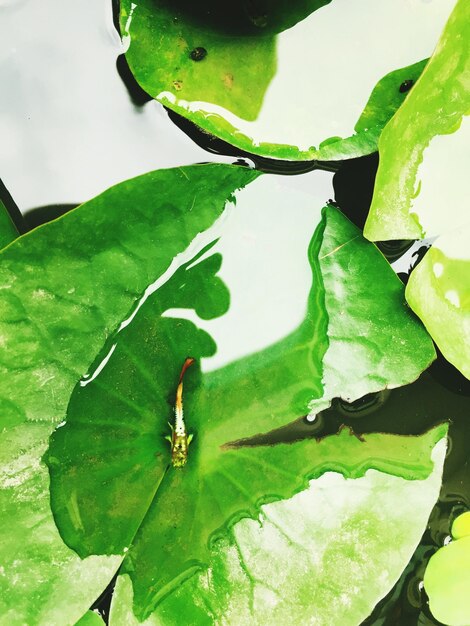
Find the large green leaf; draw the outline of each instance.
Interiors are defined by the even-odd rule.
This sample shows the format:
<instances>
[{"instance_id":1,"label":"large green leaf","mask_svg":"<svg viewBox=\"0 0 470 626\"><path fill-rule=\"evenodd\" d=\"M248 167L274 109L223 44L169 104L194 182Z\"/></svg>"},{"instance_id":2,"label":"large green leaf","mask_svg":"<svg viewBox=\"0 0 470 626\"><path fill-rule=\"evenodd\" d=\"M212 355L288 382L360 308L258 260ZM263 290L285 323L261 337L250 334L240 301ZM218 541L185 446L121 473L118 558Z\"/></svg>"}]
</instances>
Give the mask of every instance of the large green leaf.
<instances>
[{"instance_id":1,"label":"large green leaf","mask_svg":"<svg viewBox=\"0 0 470 626\"><path fill-rule=\"evenodd\" d=\"M126 568L135 580L140 617L146 616L165 594L208 558L208 544L213 533L243 514L257 515L259 503L277 497L288 498L301 488L305 477L316 477L328 467L361 474L367 467L368 453L373 466L394 472L401 451L379 462L380 453L362 447L360 460L348 461L349 447L342 453L342 437L322 449L312 440L296 446L237 450L227 444L282 425L308 412L313 399L322 397L322 360L326 345L325 291L340 294L353 282L355 307L331 300L327 318L343 320L345 336L336 339L347 344L340 357L356 362L357 372L351 368L348 388L362 393L402 380L412 381L434 356L429 337L404 308L402 286L380 253L334 208L312 212L310 197L284 189L273 177L262 177L238 195L236 211L221 227L218 242L210 243L159 285L112 338L71 397L66 423L54 432L46 459L50 469L52 506L63 540L84 558L94 554L125 554L133 540L137 542L126 558ZM302 321L277 341L256 349L265 319L274 327L281 321L270 311L268 319L260 316L275 266L257 268L254 259L265 259L267 250L280 234L284 247L280 265L289 265L288 279L303 282L307 266L309 288L298 303ZM183 472L168 467L171 451L164 437L169 431L179 370L189 354L200 364L188 372L185 406L195 439L190 448L190 459ZM366 303L371 276L382 284L381 296L390 300L391 318L371 325ZM273 207L296 201L289 214L291 241L286 242L283 218L273 219ZM374 348L363 349L363 318ZM278 309L295 290L293 284L278 298ZM251 262L250 288L241 269L246 261ZM264 213L271 216L269 237L265 235ZM329 258L328 272L322 273L318 260ZM305 236L305 225L310 223L311 242ZM244 321L256 328L256 334L243 326ZM249 317L243 317L243 306L249 305ZM253 297L258 278L261 293ZM381 362L375 361L377 351L382 350ZM217 275L219 268L227 288Z\"/></svg>"},{"instance_id":2,"label":"large green leaf","mask_svg":"<svg viewBox=\"0 0 470 626\"><path fill-rule=\"evenodd\" d=\"M318 247L329 242L328 218L321 222L322 195L314 189L310 196L296 191L294 179L281 184L276 177L260 176L247 169L221 165L207 165L155 172L118 185L67 215L17 240L1 253L0 332L5 349L0 360L0 397L3 433L0 508L8 540L0 548L3 566L15 576L1 579L0 608L12 624L74 623L100 594L122 557L90 556L82 560L61 540L50 511L48 474L40 460L52 429L64 418L72 390L82 376L106 354L121 323L135 315L128 332L145 322L145 312L167 291L170 310L146 321L157 324L162 332L177 327L192 345L165 342L166 352L200 347L205 381L211 381L211 395L220 406L232 376L249 391L225 407L226 420L211 431L214 442L247 436L278 426L308 411L308 400L322 395L322 356L326 346L324 291L318 264ZM413 380L432 358L429 339L417 321L400 336L412 316L398 300L396 326L375 327L382 350L402 350L404 375L390 372L390 381L397 376ZM374 266L374 278L388 285L394 295L399 281L373 245L367 243ZM266 412L256 411L257 421L249 419L257 405L255 370L262 384L271 378ZM350 277L338 269L338 280L330 288L343 289L353 281L370 282L363 272ZM157 400L166 412L161 427L167 419L174 393L174 377L165 397ZM355 359L357 330L351 320L351 359ZM329 209L332 230L344 219L335 209ZM179 368L187 354L173 353L172 372ZM254 180L237 198L236 207L232 202L234 190ZM273 373L284 368L288 375L281 385ZM194 309L191 320L180 320L184 313L178 307ZM144 430L150 422L148 412L139 412ZM149 384L133 392L149 398ZM201 408L190 413L203 415L203 399L193 395ZM160 439L147 436L148 450ZM56 434L75 430L70 422ZM215 340L218 352L209 358ZM193 443L193 456L199 449L197 439ZM358 367L362 387L364 366ZM131 443L138 436L126 431ZM103 441L104 429L94 444ZM332 309L327 316L342 315ZM358 351L358 361L367 356ZM127 398L131 410L132 393Z\"/></svg>"},{"instance_id":3,"label":"large green leaf","mask_svg":"<svg viewBox=\"0 0 470 626\"><path fill-rule=\"evenodd\" d=\"M380 160L372 204L364 232L370 240L409 239L436 236L469 220L463 199L466 193L466 178L469 167L468 151L470 122L467 116L470 112L470 50L468 43L470 36L470 5L467 0L459 0L445 28L436 50L422 75L406 101L385 128L379 143Z\"/></svg>"},{"instance_id":4,"label":"large green leaf","mask_svg":"<svg viewBox=\"0 0 470 626\"><path fill-rule=\"evenodd\" d=\"M246 515L212 540L209 565L178 586L165 589L167 595L150 615L158 593L150 574L153 559L162 568L168 567L158 535L168 530L169 522L152 533L152 522L169 516L173 524L180 524L178 511L172 510L173 498L158 499L144 524L124 565L124 573L118 579L111 611L111 626L138 624L132 605L139 620L146 617L145 626L191 623L195 626L210 624L257 624L314 623L320 626L336 624L356 626L366 618L379 599L388 592L410 558L426 525L430 511L438 495L445 448L443 440L434 451L433 446L445 432L445 426L417 438L388 435L366 435L364 443L344 431L320 441L308 440L296 444L234 450L233 454L240 457L235 474L220 473L219 504L225 506L233 481L249 490L251 485L243 468L255 463L257 470L250 478L264 483L265 490L278 481L283 472L292 471L291 482L299 487L305 478L315 478L291 499L262 504L252 520ZM192 524L180 527L185 539L178 548L191 554L193 545ZM198 508L203 506L204 490L197 494ZM390 475L366 468L370 466L396 474ZM310 462L312 473L305 476L304 469ZM325 470L336 470L355 479L345 479L343 475ZM435 466L429 475L431 452ZM133 594L129 577L135 586Z\"/></svg>"},{"instance_id":5,"label":"large green leaf","mask_svg":"<svg viewBox=\"0 0 470 626\"><path fill-rule=\"evenodd\" d=\"M418 78L425 62L416 63L431 54L441 29L453 5L453 0L442 0L424 3L419 0L382 0L379 7L375 0L335 1L330 3L320 0L274 3L266 10L266 3L247 3L252 9L247 11L244 3L234 2L231 9L214 2L191 3L187 2L171 3L166 0L144 0L138 3L121 0L120 30L128 47L126 56L131 69L140 85L153 97L209 132L242 149L256 154L284 159L339 159L367 154L375 150L382 127L407 95L402 83L410 84ZM253 19L253 7L258 17L265 15L266 20Z\"/></svg>"},{"instance_id":6,"label":"large green leaf","mask_svg":"<svg viewBox=\"0 0 470 626\"><path fill-rule=\"evenodd\" d=\"M451 231L436 240L419 265L413 270L406 288L406 298L411 307L422 320L431 335L445 357L459 369L469 379L470 377L470 224L466 228L462 228L457 231Z\"/></svg>"},{"instance_id":7,"label":"large green leaf","mask_svg":"<svg viewBox=\"0 0 470 626\"><path fill-rule=\"evenodd\" d=\"M55 424L63 419L72 389L82 374L87 370L106 340L128 314L146 287L167 269L174 256L184 251L200 230L207 228L223 213L226 202L235 189L256 178L256 174L245 169L214 165L156 172L116 186L68 215L17 240L1 253L0 331L3 347L0 363L0 404L2 411L2 443L0 455L0 506L4 537L0 550L2 565L9 576L0 576L0 613L9 625L32 624L42 625L75 623L106 585L120 562L120 557L92 557L82 560L63 543L55 526L49 504L49 479L46 467L39 462Z\"/></svg>"}]
</instances>

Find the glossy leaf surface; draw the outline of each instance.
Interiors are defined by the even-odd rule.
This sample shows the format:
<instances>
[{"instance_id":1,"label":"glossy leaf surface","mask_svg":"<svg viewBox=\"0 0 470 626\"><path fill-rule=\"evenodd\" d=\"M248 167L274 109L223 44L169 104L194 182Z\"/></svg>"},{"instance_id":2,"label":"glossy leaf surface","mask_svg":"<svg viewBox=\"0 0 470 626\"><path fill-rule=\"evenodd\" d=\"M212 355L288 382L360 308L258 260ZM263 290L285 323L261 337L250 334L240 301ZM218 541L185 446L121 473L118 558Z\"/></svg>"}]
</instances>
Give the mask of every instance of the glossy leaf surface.
<instances>
[{"instance_id":1,"label":"glossy leaf surface","mask_svg":"<svg viewBox=\"0 0 470 626\"><path fill-rule=\"evenodd\" d=\"M237 195L237 204L213 236L207 231L205 246L157 284L112 339L72 395L65 424L55 431L46 458L51 474L52 507L64 541L84 558L92 554L124 554L135 541L126 558L126 569L135 580L140 617L145 616L178 582L207 560L211 535L242 515L256 516L260 502L292 496L308 477L318 476L328 468L361 473L368 467L366 455L350 467L340 439L321 449L314 440L293 446L236 449L231 443L283 425L309 412L311 401L322 397L322 359L327 346L327 320L344 318L343 358L356 360L357 372L351 371L350 387L360 393L404 379L412 381L433 357L433 347L425 331L403 306L403 288L382 255L332 206L322 212L313 208L310 197L283 186L276 177L262 176ZM187 465L181 471L170 467L170 447L165 439L172 418L179 371L187 355L196 359L198 365L187 371L185 382L185 406L188 427L194 436ZM383 294L391 299L391 319L371 326L362 301L372 274L382 283ZM370 452L373 466L392 471L409 457L400 440L396 455L378 462L376 452ZM361 321L365 314L369 334L383 353L380 365L362 345ZM325 292L342 293L356 283L354 306L332 301L325 310ZM279 259L268 266L255 260L269 258L271 248ZM289 215L275 215L274 210L290 203ZM240 265L249 262L249 286ZM263 326L269 319L268 332L276 331L275 340L269 339ZM329 271L323 273L320 262L327 257ZM290 237L286 239L284 218L290 223ZM266 229L265 215L269 215L269 234ZM278 238L283 251L275 250ZM369 376L367 368L380 372ZM282 278L283 265L289 270Z\"/></svg>"},{"instance_id":2,"label":"glossy leaf surface","mask_svg":"<svg viewBox=\"0 0 470 626\"><path fill-rule=\"evenodd\" d=\"M464 228L449 232L437 239L418 266L413 270L406 288L406 297L409 304L423 322L444 356L468 378L470 378L470 223Z\"/></svg>"},{"instance_id":3,"label":"glossy leaf surface","mask_svg":"<svg viewBox=\"0 0 470 626\"><path fill-rule=\"evenodd\" d=\"M309 477L321 476L303 484L303 489L292 498L262 505L254 519L242 519L226 529L224 536L212 542L209 565L175 588L143 623L147 626L176 625L184 621L195 625L218 624L314 623L323 626L334 624L356 625L362 622L400 574L419 540L439 490L445 446L443 439L432 453L434 469L425 479L434 444L446 431L445 425L417 438L376 434L367 435L362 443L345 430L318 443L314 440L265 448L241 448L233 452L248 464L256 459L266 485L278 480L280 471L310 462L315 469ZM119 576L111 609L111 626L124 623L137 626L138 622L132 611L133 598L139 619L148 613L154 600L150 580L147 578L146 612L142 613L142 569L139 563L156 548L156 538L144 526L131 550L128 574ZM223 486L244 477L238 473L228 477L219 476ZM185 549L191 548L191 524L187 528ZM375 470L364 471L370 466L393 472L394 476ZM171 503L159 502L168 515ZM220 489L220 503L225 502L224 491ZM135 584L134 598L129 577Z\"/></svg>"},{"instance_id":4,"label":"glossy leaf surface","mask_svg":"<svg viewBox=\"0 0 470 626\"><path fill-rule=\"evenodd\" d=\"M466 181L470 165L468 150L470 134L470 50L468 44L470 36L470 4L465 0L459 0L445 28L435 52L406 101L385 128L379 143L380 160L372 204L364 232L365 236L372 240L412 239L439 235L468 221L467 208L463 199L467 194Z\"/></svg>"},{"instance_id":5,"label":"glossy leaf surface","mask_svg":"<svg viewBox=\"0 0 470 626\"><path fill-rule=\"evenodd\" d=\"M453 0L433 0L426 4L418 0L384 0L379 7L374 0L286 3L248 3L250 10L242 3L231 3L234 9L217 8L217 3L170 3L165 0L144 0L138 3L122 0L120 22L122 36L128 48L126 54L129 65L139 84L153 97L214 135L242 149L259 155L292 160L324 159L333 160L369 154L377 149L377 140L383 126L408 94L401 87L404 81L415 81L424 65L420 60L431 54L443 25L453 6ZM368 15L367 29L363 22L363 15ZM253 9L259 12L253 19Z\"/></svg>"},{"instance_id":6,"label":"glossy leaf surface","mask_svg":"<svg viewBox=\"0 0 470 626\"><path fill-rule=\"evenodd\" d=\"M322 287L309 297L314 285L319 286L318 247L308 248L314 232L318 229L316 246L321 244L320 197L295 191L293 180L283 189L275 177L260 177L249 169L220 165L210 165L155 172L114 187L60 219L18 239L1 253L0 332L5 349L1 354L0 401L2 409L2 432L0 508L7 540L1 546L1 559L13 578L1 578L0 605L10 624L34 623L38 625L76 621L103 590L123 556L91 556L82 560L62 542L49 507L49 478L42 460L51 431L65 416L72 389L110 343L124 319L141 319L138 309L145 293L150 307L150 292L168 289L176 307L193 307L198 314L180 324L189 339L195 334L203 350L202 368L222 397L233 376L252 380L251 371L266 366L265 383L279 360L300 341L303 362L295 360L291 375L292 387L284 392L274 376L271 384L272 398L256 423L249 419L256 405L255 386L246 395L246 404L211 435L216 443L270 429L300 415L308 400L322 395L322 354L326 347L324 293ZM408 380L414 379L430 360L421 356L421 348L430 342L417 322L404 340L415 345L415 360L406 364ZM377 272L394 290L398 281L382 257L377 257ZM181 317L181 309L168 309L164 317L149 320L171 329ZM174 395L174 381L159 404L165 407L164 428ZM176 280L190 276L192 287L172 291ZM401 316L393 337L411 315L400 304ZM237 193L237 207L232 204L234 191L250 182L245 191ZM315 350L310 353L308 339L315 335ZM216 276L219 260L215 254L222 254L220 277ZM290 401L286 411L275 403ZM153 429L146 450L154 446ZM230 363L240 361L241 365L231 372ZM390 339L382 330L385 350ZM224 380L217 382L217 372L224 371ZM230 293L230 309L222 315L228 304L227 287ZM209 259L194 259L202 251ZM167 351L184 345L170 343ZM210 358L214 340L218 351ZM140 413L144 426L148 413ZM132 464L132 456L121 460ZM76 513L73 501L69 513ZM302 366L302 379L296 377ZM111 455L119 449L108 448Z\"/></svg>"},{"instance_id":7,"label":"glossy leaf surface","mask_svg":"<svg viewBox=\"0 0 470 626\"><path fill-rule=\"evenodd\" d=\"M255 178L256 174L244 169L213 165L156 172L117 186L64 217L20 238L1 253L0 332L3 344L0 366L0 404L2 411L2 443L0 455L0 508L5 538L1 546L1 562L10 575L0 578L0 614L12 625L28 623L47 626L77 620L106 586L120 562L120 557L90 557L83 561L63 543L55 526L49 503L49 479L47 469L41 462L51 431L64 417L71 392L77 381L93 361L109 334L114 331L148 285L166 270L175 255L183 251L202 228L207 228L223 213L226 202L237 188Z\"/></svg>"},{"instance_id":8,"label":"glossy leaf surface","mask_svg":"<svg viewBox=\"0 0 470 626\"><path fill-rule=\"evenodd\" d=\"M426 334L422 334L418 344L408 340L417 330L415 317L403 315L403 308L406 304L402 284L384 268L386 261L375 246L370 247L358 229L338 212L330 211L328 219L328 224L319 258L320 268L326 288L325 303L329 315L328 332L328 347L323 363L324 397L310 402L310 410L313 414L329 405L331 399L339 397L351 402L369 393L406 384L411 380L413 364L417 358L423 364L429 364L435 359L435 351Z\"/></svg>"},{"instance_id":9,"label":"glossy leaf surface","mask_svg":"<svg viewBox=\"0 0 470 626\"><path fill-rule=\"evenodd\" d=\"M76 626L103 626L106 624L101 617L95 612L90 610L85 613L75 625Z\"/></svg>"}]
</instances>

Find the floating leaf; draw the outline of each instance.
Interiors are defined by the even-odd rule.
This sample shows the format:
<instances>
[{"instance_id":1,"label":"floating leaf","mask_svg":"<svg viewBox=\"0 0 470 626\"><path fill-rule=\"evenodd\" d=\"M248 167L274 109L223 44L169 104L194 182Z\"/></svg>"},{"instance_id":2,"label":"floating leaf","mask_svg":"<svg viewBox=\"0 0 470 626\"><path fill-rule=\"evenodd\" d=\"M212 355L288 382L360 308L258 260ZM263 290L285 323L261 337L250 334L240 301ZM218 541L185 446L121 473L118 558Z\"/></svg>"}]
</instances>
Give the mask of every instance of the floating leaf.
<instances>
[{"instance_id":1,"label":"floating leaf","mask_svg":"<svg viewBox=\"0 0 470 626\"><path fill-rule=\"evenodd\" d=\"M470 50L468 43L470 36L470 4L465 0L459 0L445 28L435 52L422 75L403 105L384 129L379 144L380 160L373 200L364 233L371 240L409 239L435 236L468 221L465 204L462 200L466 193L466 177L469 167L468 150L470 127L470 105Z\"/></svg>"},{"instance_id":2,"label":"floating leaf","mask_svg":"<svg viewBox=\"0 0 470 626\"><path fill-rule=\"evenodd\" d=\"M308 195L296 191L293 179L281 185L276 177L261 176L247 169L221 165L205 165L151 173L116 186L67 215L17 240L1 253L0 334L5 345L0 364L0 397L3 433L0 509L10 541L0 549L3 566L15 576L1 579L0 608L13 622L41 624L77 620L103 590L122 557L91 556L82 561L61 540L49 508L49 482L46 467L40 463L53 427L63 420L72 390L104 348L106 354L122 321L133 318L129 331L145 320L145 308L167 291L171 308L153 320L164 331L178 326L193 348L200 341L204 380L211 381L211 394L221 405L232 376L250 392L231 401L224 410L231 420L221 421L220 439L244 437L279 426L307 411L309 399L322 396L322 357L327 345L325 314L324 291L317 256L326 222L321 221L322 194L315 190ZM399 301L396 326L377 329L388 345L401 350L410 381L429 363L429 339L417 321L403 334L404 346L393 342L412 317ZM375 261L377 274L394 291L398 282L391 269L371 244L367 244ZM261 384L271 384L266 411L251 419L258 396L253 371L259 372ZM164 343L173 356L170 367L176 372L187 355L188 344ZM174 379L165 378L166 395L157 401L166 412L160 425L163 429L174 399ZM351 325L351 355L354 359L356 327ZM150 386L132 391L149 398ZM364 273L348 278L343 280L369 281ZM66 433L74 427L70 423L55 432ZM152 426L154 434L156 405L152 405ZM233 193L251 181L245 190L236 194L236 208ZM281 381L274 374L279 370L287 373ZM150 451L156 440L146 436ZM150 415L141 413L143 428ZM192 319L182 320L182 310L187 312ZM75 515L73 502L68 513ZM413 363L406 358L413 351Z\"/></svg>"},{"instance_id":3,"label":"floating leaf","mask_svg":"<svg viewBox=\"0 0 470 626\"><path fill-rule=\"evenodd\" d=\"M92 611L87 611L79 621L74 626L105 626L105 623L101 617L96 612Z\"/></svg>"},{"instance_id":4,"label":"floating leaf","mask_svg":"<svg viewBox=\"0 0 470 626\"><path fill-rule=\"evenodd\" d=\"M318 443L310 440L295 444L261 448L233 450L243 472L227 477L221 476L220 504L225 502L224 494L232 479L244 484L243 462L248 466L255 460L266 489L286 469L297 470L296 464L314 463L322 475L304 486L304 490L290 499L263 504L254 519L241 519L213 541L209 566L173 588L143 624L149 626L178 624L185 622L196 625L215 624L313 623L323 626L338 624L356 626L366 618L376 603L387 593L401 573L418 543L439 490L445 447L443 440L432 453L434 469L427 479L413 472L422 461L429 463L434 444L445 432L445 427L416 438L388 435L367 435L363 443L343 431ZM150 559L161 553L156 541L162 529L152 535L151 524L158 512L152 511L130 552L128 574L119 575L112 604L110 626L125 624L135 626L139 623L132 610L132 602L139 620L148 615L157 593L149 576L142 580L143 560L149 575ZM179 515L171 510L171 503L161 499L156 504L161 509L160 516L169 515L175 524L179 522ZM181 549L192 551L192 526L181 524L180 531L186 539ZM391 470L395 477L375 470L364 471L370 466ZM142 611L142 584L148 585L144 599L147 611ZM398 476L418 476L423 480L405 480ZM337 470L356 479L348 479L327 469ZM197 504L203 505L204 492L199 492ZM167 561L155 559L163 568ZM134 582L134 596L129 578Z\"/></svg>"},{"instance_id":5,"label":"floating leaf","mask_svg":"<svg viewBox=\"0 0 470 626\"><path fill-rule=\"evenodd\" d=\"M406 288L406 298L411 307L423 322L444 356L462 372L468 379L470 376L470 225L457 231L451 231L436 240L419 265L413 270Z\"/></svg>"},{"instance_id":6,"label":"floating leaf","mask_svg":"<svg viewBox=\"0 0 470 626\"><path fill-rule=\"evenodd\" d=\"M238 516L257 514L259 501L289 497L303 486L298 476L316 477L329 468L360 476L367 467L367 455L349 465L350 445L342 454L344 435L323 449L313 440L294 446L236 449L233 442L282 425L308 412L311 400L322 396L322 359L326 346L326 322L323 290L344 291L346 283L357 282L356 299L373 274L383 285L384 293L390 293L394 313L384 326L367 324L371 335L385 350L402 355L372 366L380 372L364 384L370 354L362 349L361 328L352 315L345 324L350 345L341 357L358 360L358 374L354 379L361 392L402 376L414 379L434 355L429 337L403 307L403 288L381 254L335 208L312 212L310 197L276 185L276 177L261 177L238 195L233 217L223 224L218 237L180 267L150 294L111 340L71 397L65 424L54 432L46 458L51 474L51 503L63 540L84 558L92 554L125 554L133 542L137 542L126 558L126 568L136 582L140 618L144 618L170 589L208 559L208 543L213 533ZM301 284L308 266L309 288L298 303L302 322L276 342L255 349L260 339L242 324L243 318L259 332L263 317L257 317L273 280L272 267L257 267L252 258L267 258L265 248L279 237L284 246L281 262ZM165 438L173 418L176 386L181 366L189 355L197 360L185 378L187 423L193 438L187 465L181 471L170 467L170 448ZM377 453L362 447L358 453L371 455L374 466L393 472L410 454L399 439L397 451L379 463ZM293 229L293 213L297 214L296 232L287 243L282 218L273 219L273 207L289 201L293 204L288 216ZM250 291L240 266L243 252L251 262ZM322 275L318 262L325 247L331 271ZM330 319L344 316L347 310L333 303L327 314ZM271 216L269 237L265 235L264 211ZM345 270L356 262L370 274ZM313 237L309 244L303 225L310 221ZM251 297L258 278L260 291L253 303ZM276 327L281 321L271 312L270 326ZM355 311L362 318L366 310L363 303ZM249 304L249 318L242 315L244 303ZM290 290L279 299L279 309ZM346 257L338 253L348 245ZM301 232L305 246L299 248ZM218 367L209 367L215 358Z\"/></svg>"},{"instance_id":7,"label":"floating leaf","mask_svg":"<svg viewBox=\"0 0 470 626\"><path fill-rule=\"evenodd\" d=\"M138 3L121 0L120 30L128 47L126 56L131 69L138 82L150 95L210 133L244 150L264 156L294 160L349 158L374 152L382 127L407 95L402 82L417 80L425 62L416 63L431 54L442 26L453 5L453 0L434 2L383 0L379 8L374 0L298 2L268 3L232 3L232 10L213 2L191 3L187 2L171 3L166 0L144 0ZM364 28L363 15L367 15L367 28Z\"/></svg>"},{"instance_id":8,"label":"floating leaf","mask_svg":"<svg viewBox=\"0 0 470 626\"><path fill-rule=\"evenodd\" d=\"M403 316L404 295L402 285L391 277L384 281L384 258L377 248L370 247L357 228L336 211L331 211L328 216L328 223L318 261L326 288L325 303L329 315L328 334L329 344L323 363L324 397L310 404L311 413L315 413L329 405L331 398L339 397L351 402L371 392L400 386L410 381L418 349L420 362L430 364L435 357L434 348L424 334L419 345L410 343L405 339L416 332L415 320L410 316ZM361 275L364 280L354 280ZM354 348L351 342L353 336Z\"/></svg>"},{"instance_id":9,"label":"floating leaf","mask_svg":"<svg viewBox=\"0 0 470 626\"><path fill-rule=\"evenodd\" d=\"M429 598L431 613L441 622L449 626L465 626L470 623L470 602L467 591L470 585L470 570L468 566L470 558L470 530L468 522L468 512L459 516L454 522L452 528L452 534L454 541L438 550L431 558L426 569L424 579L424 586Z\"/></svg>"}]
</instances>

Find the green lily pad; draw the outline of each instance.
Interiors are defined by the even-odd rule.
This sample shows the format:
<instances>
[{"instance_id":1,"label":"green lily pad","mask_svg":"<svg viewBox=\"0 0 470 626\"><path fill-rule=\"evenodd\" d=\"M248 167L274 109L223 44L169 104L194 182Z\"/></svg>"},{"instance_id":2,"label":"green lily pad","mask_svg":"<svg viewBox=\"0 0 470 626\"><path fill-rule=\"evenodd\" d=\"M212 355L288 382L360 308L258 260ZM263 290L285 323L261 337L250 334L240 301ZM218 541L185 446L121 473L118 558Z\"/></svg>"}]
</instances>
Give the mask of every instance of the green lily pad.
<instances>
[{"instance_id":1,"label":"green lily pad","mask_svg":"<svg viewBox=\"0 0 470 626\"><path fill-rule=\"evenodd\" d=\"M385 260L376 246L370 247L358 229L338 212L330 212L322 249L319 256L319 263L324 282L328 287L325 292L325 304L329 314L328 333L328 348L323 361L323 376L324 392L323 397L310 403L310 412L314 414L328 406L332 398L340 397L351 402L369 393L408 384L411 372L405 364L411 364L418 356L414 349L418 349L421 362L430 364L435 359L435 351L427 337L423 336L419 348L405 339L416 332L416 320L411 316L403 316L404 294L402 285L390 275L387 281L377 276L383 270ZM351 327L354 327L354 349L351 344ZM362 275L364 280L351 280ZM351 350L354 351L355 358L351 358ZM388 344L383 343L386 335ZM394 329L401 329L397 334Z\"/></svg>"},{"instance_id":2,"label":"green lily pad","mask_svg":"<svg viewBox=\"0 0 470 626\"><path fill-rule=\"evenodd\" d=\"M456 366L466 377L470 379L470 251L469 247L470 235L470 225L457 231L451 231L436 240L419 265L413 270L406 288L406 297L410 306L421 319L446 359Z\"/></svg>"},{"instance_id":3,"label":"green lily pad","mask_svg":"<svg viewBox=\"0 0 470 626\"><path fill-rule=\"evenodd\" d=\"M470 569L468 565L470 558L470 536L467 512L457 518L452 527L452 533L454 541L438 550L431 558L426 569L424 579L424 586L429 598L430 609L435 618L448 626L467 626L470 622L470 600L467 592L470 585Z\"/></svg>"},{"instance_id":4,"label":"green lily pad","mask_svg":"<svg viewBox=\"0 0 470 626\"><path fill-rule=\"evenodd\" d=\"M326 319L342 313L325 309L325 291L318 263L319 246L330 245L331 230L348 221L332 208L321 218L322 197L314 190L308 195L295 191L295 181L263 176L244 168L221 165L206 165L154 172L118 185L63 217L18 239L1 253L0 334L5 347L0 360L0 399L3 433L0 505L5 534L12 538L0 546L1 561L16 578L1 578L0 611L13 623L49 624L76 621L100 594L122 559L122 555L80 557L64 543L56 528L49 504L49 476L40 460L46 450L50 433L64 419L72 391L80 379L106 355L122 322L135 314L135 320L127 327L130 333L142 320L157 324L162 330L178 327L195 348L199 346L205 380L211 381L211 395L221 406L232 377L247 386L247 395L232 399L224 410L229 417L211 432L215 442L244 437L282 425L308 411L309 399L322 396L323 354L327 346ZM431 340L416 320L398 299L394 301L399 312L392 326L375 327L381 351L403 350L400 374L391 370L389 379L414 380L432 357ZM392 298L399 281L372 244L363 242L370 251L374 278L388 285ZM166 292L174 301L164 315L146 318L145 311ZM271 384L266 413L258 410L255 371L259 373L261 385ZM352 281L370 282L364 272L348 277L340 267L330 288L339 289ZM174 351L171 368L178 369L190 345L169 342L164 349ZM174 398L174 379L165 374L166 396L157 400L167 413ZM351 358L355 358L356 326L351 320ZM286 370L285 391L273 372ZM56 431L56 436L75 428L69 423ZM84 389L91 391L108 368ZM348 264L355 253L355 245L350 243ZM362 386L365 366L358 367ZM155 442L147 435L148 452ZM144 411L141 428L150 417ZM369 358L359 350L358 359ZM257 420L250 419L256 409ZM155 424L152 404L152 429Z\"/></svg>"},{"instance_id":5,"label":"green lily pad","mask_svg":"<svg viewBox=\"0 0 470 626\"><path fill-rule=\"evenodd\" d=\"M403 105L384 129L379 142L380 160L372 204L364 232L365 236L372 240L412 239L439 235L468 221L464 199L466 192L466 177L469 169L468 148L470 133L470 87L469 79L470 53L468 42L470 35L470 4L465 0L459 0L444 30L436 50L422 75Z\"/></svg>"},{"instance_id":6,"label":"green lily pad","mask_svg":"<svg viewBox=\"0 0 470 626\"><path fill-rule=\"evenodd\" d=\"M101 617L96 612L92 611L87 611L78 622L76 622L75 626L105 626L105 623Z\"/></svg>"},{"instance_id":7,"label":"green lily pad","mask_svg":"<svg viewBox=\"0 0 470 626\"><path fill-rule=\"evenodd\" d=\"M382 127L407 95L402 83L416 80L425 64L422 60L430 55L453 4L452 0L427 3L383 0L379 8L374 0L298 2L270 3L269 10L264 9L265 3L232 3L232 12L218 3L171 3L166 0L144 0L138 3L121 0L120 24L129 66L142 88L163 104L196 124L206 131L244 150L263 156L292 160L335 160L368 154L375 150Z\"/></svg>"},{"instance_id":8,"label":"green lily pad","mask_svg":"<svg viewBox=\"0 0 470 626\"><path fill-rule=\"evenodd\" d=\"M422 437L412 438L379 434L366 436L363 443L345 431L317 442L310 440L287 446L233 450L247 466L256 461L261 474L257 480L268 484L278 481L281 472L314 462L321 474L290 499L263 504L254 519L243 517L212 542L208 566L173 588L166 588L167 594L150 614L157 592L147 576L143 581L142 560L149 570L148 561L160 553L161 547L151 525L157 515L163 520L173 503L158 500L159 511L150 512L124 564L124 573L119 576L112 603L110 626L125 624L136 626L143 617L145 626L172 625L188 622L196 626L214 624L313 623L323 626L338 624L356 626L367 617L375 605L391 588L410 558L426 525L430 511L438 495L445 450L444 440L433 451L433 445L446 431L439 427ZM404 480L418 474L406 471L417 462L420 450L427 465L432 455L435 466L426 479L421 472L421 480ZM246 475L237 473L227 477L221 474L219 479L229 487L231 479L245 485ZM185 542L180 548L191 552L193 536L188 525ZM393 476L374 470L365 471L372 463L373 467L392 470ZM355 478L351 479L327 469L335 469ZM141 595L144 581L148 584L146 595ZM173 523L178 523L177 514L172 514ZM160 566L166 567L166 560L159 560ZM225 503L222 489L220 504Z\"/></svg>"}]
</instances>

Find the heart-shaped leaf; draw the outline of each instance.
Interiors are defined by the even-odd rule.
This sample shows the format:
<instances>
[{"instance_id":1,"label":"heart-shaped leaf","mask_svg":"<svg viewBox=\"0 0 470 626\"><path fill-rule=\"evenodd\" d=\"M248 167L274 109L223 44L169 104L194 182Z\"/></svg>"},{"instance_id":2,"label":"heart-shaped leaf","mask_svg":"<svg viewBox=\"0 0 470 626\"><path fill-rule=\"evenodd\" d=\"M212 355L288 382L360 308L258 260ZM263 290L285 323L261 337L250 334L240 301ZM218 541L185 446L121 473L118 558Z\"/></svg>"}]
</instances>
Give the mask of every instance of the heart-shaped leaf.
<instances>
[{"instance_id":1,"label":"heart-shaped leaf","mask_svg":"<svg viewBox=\"0 0 470 626\"><path fill-rule=\"evenodd\" d=\"M418 77L424 64L416 62L430 55L454 0L425 3L418 0L382 0L379 8L375 0L333 1L315 0L291 3L231 2L232 9L208 0L196 3L147 0L137 3L121 0L120 30L128 47L126 56L131 69L139 84L153 97L209 132L242 149L259 155L291 160L348 158L374 152L383 125L404 99L408 88Z\"/></svg>"},{"instance_id":2,"label":"heart-shaped leaf","mask_svg":"<svg viewBox=\"0 0 470 626\"><path fill-rule=\"evenodd\" d=\"M470 225L457 231L451 231L436 240L419 265L413 270L406 288L406 298L411 307L423 322L444 356L462 372L468 379L470 376Z\"/></svg>"},{"instance_id":3,"label":"heart-shaped leaf","mask_svg":"<svg viewBox=\"0 0 470 626\"><path fill-rule=\"evenodd\" d=\"M371 240L411 239L439 235L468 221L467 208L463 199L466 194L466 178L469 167L468 148L470 133L470 100L470 50L468 43L470 36L470 4L465 0L459 0L444 30L435 52L406 101L385 128L379 142L380 159L373 199L364 234Z\"/></svg>"}]
</instances>

